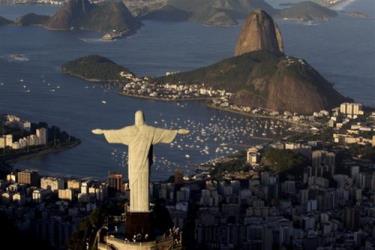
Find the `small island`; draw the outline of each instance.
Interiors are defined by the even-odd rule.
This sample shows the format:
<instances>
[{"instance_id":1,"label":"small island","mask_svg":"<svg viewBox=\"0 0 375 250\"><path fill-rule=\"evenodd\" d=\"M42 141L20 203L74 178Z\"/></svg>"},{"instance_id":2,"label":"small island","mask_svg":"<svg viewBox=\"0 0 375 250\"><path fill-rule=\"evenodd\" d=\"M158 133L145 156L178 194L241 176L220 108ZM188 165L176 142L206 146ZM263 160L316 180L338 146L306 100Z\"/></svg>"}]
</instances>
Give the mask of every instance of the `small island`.
<instances>
[{"instance_id":1,"label":"small island","mask_svg":"<svg viewBox=\"0 0 375 250\"><path fill-rule=\"evenodd\" d=\"M24 15L16 19L15 24L21 26L40 25L45 25L48 21L50 17L45 15L39 15L34 13L31 13Z\"/></svg>"},{"instance_id":2,"label":"small island","mask_svg":"<svg viewBox=\"0 0 375 250\"><path fill-rule=\"evenodd\" d=\"M132 15L126 6L121 1L101 1L94 3L87 0L69 0L64 3L57 11L54 15L50 16L42 15L31 13L18 17L15 22L9 20L2 17L0 17L0 26L13 24L21 26L39 25L49 30L60 31L64 31L81 30L98 32L102 34L104 40L110 40L130 35L136 32L141 27L142 23Z\"/></svg>"},{"instance_id":3,"label":"small island","mask_svg":"<svg viewBox=\"0 0 375 250\"><path fill-rule=\"evenodd\" d=\"M13 22L5 18L0 16L0 26L4 26L7 25L14 23Z\"/></svg>"},{"instance_id":4,"label":"small island","mask_svg":"<svg viewBox=\"0 0 375 250\"><path fill-rule=\"evenodd\" d=\"M133 17L126 6L122 2L116 1L108 1L96 3L92 3L87 0L71 0L67 2L46 22L45 27L50 30L61 30L65 31L74 30L85 30L98 32L106 34L111 34L114 36L119 37L132 34L141 27L140 21Z\"/></svg>"},{"instance_id":5,"label":"small island","mask_svg":"<svg viewBox=\"0 0 375 250\"><path fill-rule=\"evenodd\" d=\"M118 82L124 80L128 77L135 75L124 67L104 57L97 55L91 55L83 57L70 61L62 65L61 69L63 73L83 79L88 81L95 82Z\"/></svg>"}]
</instances>

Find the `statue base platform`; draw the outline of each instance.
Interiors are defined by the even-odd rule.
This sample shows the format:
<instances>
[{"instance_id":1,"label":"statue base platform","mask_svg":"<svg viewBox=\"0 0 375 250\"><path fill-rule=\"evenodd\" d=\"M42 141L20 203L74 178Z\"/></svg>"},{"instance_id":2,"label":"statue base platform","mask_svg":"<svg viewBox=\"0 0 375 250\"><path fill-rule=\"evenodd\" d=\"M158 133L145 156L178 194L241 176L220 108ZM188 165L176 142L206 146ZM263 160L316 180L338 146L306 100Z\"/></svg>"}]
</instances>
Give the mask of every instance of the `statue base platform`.
<instances>
[{"instance_id":1,"label":"statue base platform","mask_svg":"<svg viewBox=\"0 0 375 250\"><path fill-rule=\"evenodd\" d=\"M151 213L149 212L127 212L126 214L125 225L125 235L128 240L131 241L135 238L138 241L149 241L153 239L152 230Z\"/></svg>"}]
</instances>

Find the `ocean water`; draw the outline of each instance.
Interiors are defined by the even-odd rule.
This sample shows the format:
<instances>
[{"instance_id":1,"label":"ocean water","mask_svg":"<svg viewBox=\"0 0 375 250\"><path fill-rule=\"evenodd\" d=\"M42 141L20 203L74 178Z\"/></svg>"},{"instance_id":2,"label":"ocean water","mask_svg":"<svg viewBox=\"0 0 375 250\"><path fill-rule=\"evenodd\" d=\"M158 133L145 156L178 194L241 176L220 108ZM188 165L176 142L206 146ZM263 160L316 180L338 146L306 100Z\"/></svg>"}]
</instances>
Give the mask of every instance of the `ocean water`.
<instances>
[{"instance_id":1,"label":"ocean water","mask_svg":"<svg viewBox=\"0 0 375 250\"><path fill-rule=\"evenodd\" d=\"M193 165L209 159L231 153L245 146L265 142L249 137L249 130L258 136L269 131L256 128L265 126L265 121L257 119L248 119L207 108L204 104L196 102L179 104L144 100L120 96L114 91L61 74L60 65L68 60L90 54L100 54L120 63L139 75L161 75L168 71L183 71L203 66L233 55L235 42L240 30L239 26L228 28L214 28L192 23L179 23L145 22L143 27L133 36L113 42L101 42L98 34L89 32L51 32L38 27L23 27L9 26L0 28L0 113L14 113L32 121L45 121L52 125L56 125L82 140L82 144L76 148L59 153L17 163L15 167L39 169L42 173L81 176L104 177L109 170L124 171L126 155L126 147L107 144L102 137L91 135L90 130L94 128L118 128L132 123L134 119L134 112L139 109L144 110L148 121L156 126L171 128L187 127L192 130L192 134L185 138L180 137L174 145L159 145L155 147L156 162L153 168L152 179L164 179L172 173L177 166L187 172L193 170ZM316 25L306 25L282 21L278 21L284 37L287 54L305 59L331 81L340 92L368 105L375 105L375 19L357 19L342 15L330 21ZM33 5L21 5L19 6L0 6L0 15L12 19L29 12L35 12L41 14L52 14L56 7ZM371 15L375 14L372 0L361 0L348 5L346 10L365 10ZM11 54L22 54L25 60L13 60ZM209 154L201 152L206 147Z\"/></svg>"}]
</instances>

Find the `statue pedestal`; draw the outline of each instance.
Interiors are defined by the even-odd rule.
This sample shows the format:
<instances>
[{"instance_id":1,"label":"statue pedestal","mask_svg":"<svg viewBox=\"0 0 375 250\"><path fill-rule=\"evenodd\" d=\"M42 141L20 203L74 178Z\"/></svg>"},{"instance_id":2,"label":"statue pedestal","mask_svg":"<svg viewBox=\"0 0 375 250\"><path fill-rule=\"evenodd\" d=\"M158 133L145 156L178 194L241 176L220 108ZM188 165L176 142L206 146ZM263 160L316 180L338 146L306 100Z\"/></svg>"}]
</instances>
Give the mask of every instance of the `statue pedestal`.
<instances>
[{"instance_id":1,"label":"statue pedestal","mask_svg":"<svg viewBox=\"0 0 375 250\"><path fill-rule=\"evenodd\" d=\"M127 212L126 214L125 225L125 237L130 241L132 241L135 236L137 240L138 241L148 241L152 240L153 236L152 235L152 228L150 212Z\"/></svg>"}]
</instances>

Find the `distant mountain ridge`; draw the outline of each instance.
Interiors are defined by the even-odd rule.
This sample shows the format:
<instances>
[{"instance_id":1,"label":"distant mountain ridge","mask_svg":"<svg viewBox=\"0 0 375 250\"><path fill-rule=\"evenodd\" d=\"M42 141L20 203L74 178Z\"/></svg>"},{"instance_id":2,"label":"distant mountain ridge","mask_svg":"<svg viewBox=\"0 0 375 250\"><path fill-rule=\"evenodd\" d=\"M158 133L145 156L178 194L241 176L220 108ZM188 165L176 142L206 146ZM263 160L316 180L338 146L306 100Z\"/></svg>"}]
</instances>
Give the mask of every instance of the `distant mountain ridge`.
<instances>
[{"instance_id":1,"label":"distant mountain ridge","mask_svg":"<svg viewBox=\"0 0 375 250\"><path fill-rule=\"evenodd\" d=\"M0 26L12 24L13 22L12 21L0 16Z\"/></svg>"},{"instance_id":2,"label":"distant mountain ridge","mask_svg":"<svg viewBox=\"0 0 375 250\"><path fill-rule=\"evenodd\" d=\"M326 20L338 14L336 12L313 2L303 2L298 4L292 5L288 8L282 9L274 9L266 0L146 0L123 0L133 14L142 19L149 19L167 21L176 21L188 20L197 22L205 25L216 26L228 26L235 25L250 12L256 9L261 9L265 11L273 17L303 20Z\"/></svg>"},{"instance_id":3,"label":"distant mountain ridge","mask_svg":"<svg viewBox=\"0 0 375 250\"><path fill-rule=\"evenodd\" d=\"M283 18L300 20L305 21L315 20L316 21L329 20L327 19L335 17L338 15L337 12L328 8L311 1L304 1L306 2L302 2L291 5L289 8L282 9L277 12L275 16L277 18Z\"/></svg>"}]
</instances>

